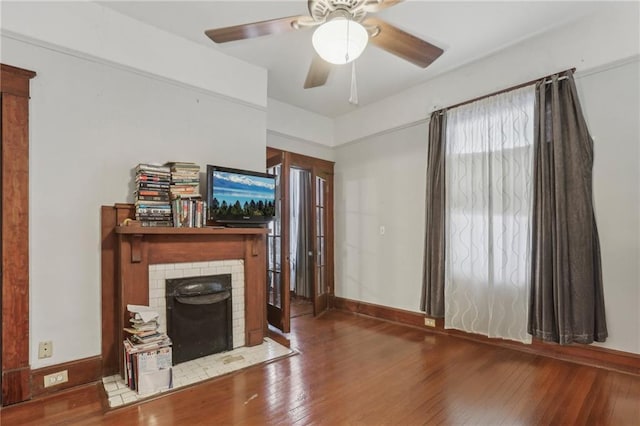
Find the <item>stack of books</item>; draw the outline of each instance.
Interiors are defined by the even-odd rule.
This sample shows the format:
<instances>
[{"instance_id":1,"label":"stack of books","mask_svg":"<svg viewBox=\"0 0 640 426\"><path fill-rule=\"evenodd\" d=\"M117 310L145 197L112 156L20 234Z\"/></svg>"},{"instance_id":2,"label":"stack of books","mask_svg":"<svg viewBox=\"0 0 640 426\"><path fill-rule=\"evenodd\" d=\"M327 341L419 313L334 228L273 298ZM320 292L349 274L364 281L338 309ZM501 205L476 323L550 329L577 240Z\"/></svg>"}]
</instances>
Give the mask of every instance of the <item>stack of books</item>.
<instances>
[{"instance_id":1,"label":"stack of books","mask_svg":"<svg viewBox=\"0 0 640 426\"><path fill-rule=\"evenodd\" d=\"M170 193L174 227L203 227L206 223L206 203L202 201L199 186L199 174L200 168L197 164L188 162L171 162L164 164L170 168L171 176Z\"/></svg>"},{"instance_id":2,"label":"stack of books","mask_svg":"<svg viewBox=\"0 0 640 426\"><path fill-rule=\"evenodd\" d=\"M160 165L146 164L139 164L136 168L136 189L135 194L136 219L143 226L172 226L172 217L170 199L170 192L171 172L169 167Z\"/></svg>"},{"instance_id":3,"label":"stack of books","mask_svg":"<svg viewBox=\"0 0 640 426\"><path fill-rule=\"evenodd\" d=\"M186 199L200 199L201 197L199 186L199 174L200 168L197 164L188 162L169 162L164 165L169 168L170 172L171 182L169 191L170 193L171 199L179 198Z\"/></svg>"},{"instance_id":4,"label":"stack of books","mask_svg":"<svg viewBox=\"0 0 640 426\"><path fill-rule=\"evenodd\" d=\"M158 331L158 313L146 306L128 305L131 326L124 329L128 336L124 341L124 379L130 388L141 394L147 394L171 388L172 384L172 351L170 338L164 333Z\"/></svg>"}]
</instances>

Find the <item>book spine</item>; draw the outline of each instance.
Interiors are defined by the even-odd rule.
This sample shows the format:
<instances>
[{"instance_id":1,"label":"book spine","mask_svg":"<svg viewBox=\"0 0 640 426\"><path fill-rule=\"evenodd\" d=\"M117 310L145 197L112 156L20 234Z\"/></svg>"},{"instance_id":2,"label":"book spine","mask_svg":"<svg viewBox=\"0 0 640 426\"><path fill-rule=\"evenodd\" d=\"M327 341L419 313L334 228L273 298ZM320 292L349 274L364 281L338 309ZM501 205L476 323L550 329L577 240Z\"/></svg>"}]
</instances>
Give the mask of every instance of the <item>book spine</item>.
<instances>
[{"instance_id":1,"label":"book spine","mask_svg":"<svg viewBox=\"0 0 640 426\"><path fill-rule=\"evenodd\" d=\"M163 190L157 190L143 189L139 189L136 193L140 196L166 196L168 192L169 191Z\"/></svg>"},{"instance_id":2,"label":"book spine","mask_svg":"<svg viewBox=\"0 0 640 426\"><path fill-rule=\"evenodd\" d=\"M136 168L136 171L148 171L164 173L169 173L171 172L170 167L160 165L144 164L140 163Z\"/></svg>"},{"instance_id":3,"label":"book spine","mask_svg":"<svg viewBox=\"0 0 640 426\"><path fill-rule=\"evenodd\" d=\"M143 207L136 209L137 213L142 214L162 214L162 215L171 213L171 209L168 205L167 208L161 207L153 208L155 207Z\"/></svg>"},{"instance_id":4,"label":"book spine","mask_svg":"<svg viewBox=\"0 0 640 426\"><path fill-rule=\"evenodd\" d=\"M145 195L138 195L137 198L138 201L162 201L169 202L170 198L169 195L164 195L160 196L154 195L155 196Z\"/></svg>"},{"instance_id":5,"label":"book spine","mask_svg":"<svg viewBox=\"0 0 640 426\"><path fill-rule=\"evenodd\" d=\"M155 182L151 183L142 181L138 183L138 187L139 189L148 190L160 190L165 191L169 189L170 187L169 183Z\"/></svg>"},{"instance_id":6,"label":"book spine","mask_svg":"<svg viewBox=\"0 0 640 426\"><path fill-rule=\"evenodd\" d=\"M157 183L166 184L164 185L170 184L170 178L168 177L152 175L142 174L138 174L135 179L137 183L138 182L143 183L141 182Z\"/></svg>"},{"instance_id":7,"label":"book spine","mask_svg":"<svg viewBox=\"0 0 640 426\"><path fill-rule=\"evenodd\" d=\"M172 225L172 221L168 220L166 221L142 221L141 224L142 227L171 227Z\"/></svg>"}]
</instances>

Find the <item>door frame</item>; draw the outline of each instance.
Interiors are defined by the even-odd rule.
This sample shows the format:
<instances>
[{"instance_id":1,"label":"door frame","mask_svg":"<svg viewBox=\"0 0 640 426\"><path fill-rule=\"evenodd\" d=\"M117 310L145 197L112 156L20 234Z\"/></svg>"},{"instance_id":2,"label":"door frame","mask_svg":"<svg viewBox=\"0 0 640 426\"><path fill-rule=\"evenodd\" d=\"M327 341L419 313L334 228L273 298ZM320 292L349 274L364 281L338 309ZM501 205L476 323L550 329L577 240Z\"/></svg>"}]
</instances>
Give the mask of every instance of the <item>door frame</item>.
<instances>
[{"instance_id":1,"label":"door frame","mask_svg":"<svg viewBox=\"0 0 640 426\"><path fill-rule=\"evenodd\" d=\"M333 300L335 296L334 281L334 177L334 162L304 155L271 147L267 147L267 161L272 158L279 156L283 159L283 164L286 164L289 172L291 168L303 169L311 172L312 186L312 190L315 189L315 182L316 176L322 175L326 180L328 185L328 193L326 197L327 220L325 232L326 252L326 265L327 287L325 291L327 302L322 310L317 309L315 303L317 292L314 283L314 316L318 316L327 309L333 307ZM283 236L286 233L287 248L289 241L289 219L287 216L287 227L282 229ZM285 204L287 204L286 214L289 215L289 190L287 187ZM314 251L314 256L312 262L315 284L315 238L313 243ZM315 220L315 191L313 194L312 216ZM312 225L315 229L316 225L314 220ZM287 267L289 267L289 260L287 257ZM315 230L313 234L315 237Z\"/></svg>"}]
</instances>

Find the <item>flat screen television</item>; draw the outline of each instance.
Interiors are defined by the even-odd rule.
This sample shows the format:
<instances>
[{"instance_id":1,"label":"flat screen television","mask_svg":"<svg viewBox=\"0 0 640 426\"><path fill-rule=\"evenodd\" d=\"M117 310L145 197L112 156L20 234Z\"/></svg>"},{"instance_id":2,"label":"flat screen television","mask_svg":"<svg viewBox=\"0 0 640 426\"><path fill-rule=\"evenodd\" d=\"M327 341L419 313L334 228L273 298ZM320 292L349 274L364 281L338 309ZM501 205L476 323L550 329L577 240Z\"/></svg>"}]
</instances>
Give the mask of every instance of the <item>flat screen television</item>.
<instances>
[{"instance_id":1,"label":"flat screen television","mask_svg":"<svg viewBox=\"0 0 640 426\"><path fill-rule=\"evenodd\" d=\"M243 226L260 226L268 224L275 216L276 177L270 174L211 165L207 165L207 201L208 209L207 224L212 225Z\"/></svg>"}]
</instances>

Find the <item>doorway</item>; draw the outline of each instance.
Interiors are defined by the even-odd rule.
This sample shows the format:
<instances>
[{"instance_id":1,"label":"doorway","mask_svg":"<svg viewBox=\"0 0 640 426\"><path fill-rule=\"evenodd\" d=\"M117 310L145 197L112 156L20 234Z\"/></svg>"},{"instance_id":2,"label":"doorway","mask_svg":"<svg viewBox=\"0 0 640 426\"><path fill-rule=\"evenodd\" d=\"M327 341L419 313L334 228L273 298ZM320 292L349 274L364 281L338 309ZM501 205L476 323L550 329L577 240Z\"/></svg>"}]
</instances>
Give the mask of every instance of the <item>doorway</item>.
<instances>
[{"instance_id":1,"label":"doorway","mask_svg":"<svg viewBox=\"0 0 640 426\"><path fill-rule=\"evenodd\" d=\"M291 167L289 181L290 191L290 236L289 240L290 294L290 314L291 318L314 313L313 307L313 239L311 230L312 224L312 196L311 171Z\"/></svg>"},{"instance_id":2,"label":"doorway","mask_svg":"<svg viewBox=\"0 0 640 426\"><path fill-rule=\"evenodd\" d=\"M276 175L276 216L270 226L270 233L268 237L267 317L270 324L286 333L290 332L290 319L304 315L312 315L317 316L327 310L333 287L333 163L323 160L267 147L267 172Z\"/></svg>"}]
</instances>

